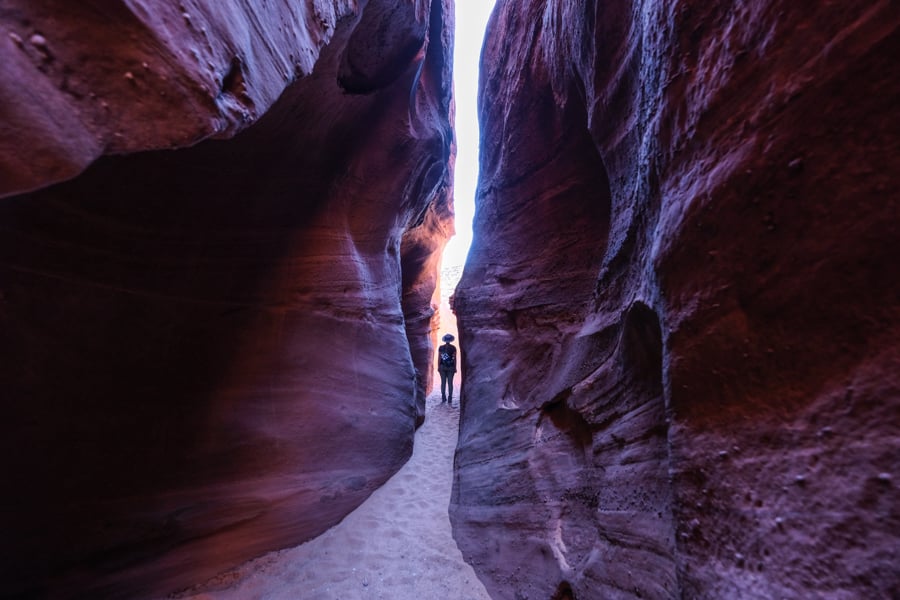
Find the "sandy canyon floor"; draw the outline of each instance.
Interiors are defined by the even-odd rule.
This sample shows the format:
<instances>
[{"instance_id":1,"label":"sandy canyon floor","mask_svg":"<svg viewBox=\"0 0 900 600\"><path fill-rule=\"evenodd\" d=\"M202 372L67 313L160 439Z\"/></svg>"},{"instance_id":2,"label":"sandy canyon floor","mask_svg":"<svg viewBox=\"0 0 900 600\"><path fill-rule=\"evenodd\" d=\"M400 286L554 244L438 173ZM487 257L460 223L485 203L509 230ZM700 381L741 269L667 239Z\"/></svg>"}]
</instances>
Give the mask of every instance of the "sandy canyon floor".
<instances>
[{"instance_id":1,"label":"sandy canyon floor","mask_svg":"<svg viewBox=\"0 0 900 600\"><path fill-rule=\"evenodd\" d=\"M295 600L299 599L486 600L490 598L470 566L464 562L451 533L448 511L452 482L452 466L458 428L459 409L440 404L440 392L434 392L427 400L426 421L417 433L413 456L401 470L355 511L326 533L300 546L271 553L242 565L218 577L172 597L193 600Z\"/></svg>"}]
</instances>

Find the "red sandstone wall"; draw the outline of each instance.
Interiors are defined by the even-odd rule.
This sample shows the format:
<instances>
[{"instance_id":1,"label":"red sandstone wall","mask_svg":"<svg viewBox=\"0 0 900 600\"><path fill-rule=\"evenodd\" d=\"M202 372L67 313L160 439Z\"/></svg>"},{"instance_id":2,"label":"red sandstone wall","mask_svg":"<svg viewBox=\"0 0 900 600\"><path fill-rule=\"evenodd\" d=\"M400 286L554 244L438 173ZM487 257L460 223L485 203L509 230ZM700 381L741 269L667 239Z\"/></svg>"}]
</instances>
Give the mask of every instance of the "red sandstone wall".
<instances>
[{"instance_id":1,"label":"red sandstone wall","mask_svg":"<svg viewBox=\"0 0 900 600\"><path fill-rule=\"evenodd\" d=\"M313 537L341 519L403 464L410 454L415 424L421 421L431 357L428 327L437 256L452 226L450 72L452 2L391 0L310 2L121 2L5 2L0 9L0 249L0 389L5 415L0 445L0 477L7 485L0 503L0 595L132 598L161 593L201 580L245 559Z\"/></svg>"},{"instance_id":2,"label":"red sandstone wall","mask_svg":"<svg viewBox=\"0 0 900 600\"><path fill-rule=\"evenodd\" d=\"M451 513L457 542L495 598L888 598L900 595L900 473L900 280L897 263L900 215L900 87L895 58L900 52L900 11L894 1L802 3L774 0L745 2L499 1L488 32L480 99L483 143L474 244L456 298L463 360L463 411Z\"/></svg>"}]
</instances>

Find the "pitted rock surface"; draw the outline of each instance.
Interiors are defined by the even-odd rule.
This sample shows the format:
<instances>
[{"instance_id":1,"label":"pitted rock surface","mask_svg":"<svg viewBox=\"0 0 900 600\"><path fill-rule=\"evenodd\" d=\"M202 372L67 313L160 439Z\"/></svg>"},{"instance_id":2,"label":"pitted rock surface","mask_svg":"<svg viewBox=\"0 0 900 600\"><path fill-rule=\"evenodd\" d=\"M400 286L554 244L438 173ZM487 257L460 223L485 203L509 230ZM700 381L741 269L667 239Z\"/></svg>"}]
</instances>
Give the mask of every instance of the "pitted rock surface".
<instances>
[{"instance_id":1,"label":"pitted rock surface","mask_svg":"<svg viewBox=\"0 0 900 600\"><path fill-rule=\"evenodd\" d=\"M463 357L463 405L452 513L456 539L494 598L730 598L893 597L899 594L900 505L897 444L900 434L900 291L896 253L900 212L899 85L892 57L900 51L900 13L892 1L805 5L779 0L743 2L499 1L488 29L480 94L482 145L474 244L455 298Z\"/></svg>"}]
</instances>

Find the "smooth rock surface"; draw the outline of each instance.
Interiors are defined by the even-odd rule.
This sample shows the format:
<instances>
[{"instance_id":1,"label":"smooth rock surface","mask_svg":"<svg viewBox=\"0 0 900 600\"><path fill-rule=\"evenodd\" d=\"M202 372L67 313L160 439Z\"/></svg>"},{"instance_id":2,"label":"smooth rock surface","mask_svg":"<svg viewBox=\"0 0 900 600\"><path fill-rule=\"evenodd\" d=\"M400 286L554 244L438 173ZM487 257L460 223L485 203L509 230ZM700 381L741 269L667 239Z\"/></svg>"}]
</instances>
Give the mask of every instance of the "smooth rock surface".
<instances>
[{"instance_id":1,"label":"smooth rock surface","mask_svg":"<svg viewBox=\"0 0 900 600\"><path fill-rule=\"evenodd\" d=\"M900 274L896 260L900 228L900 81L893 57L900 54L900 9L895 2L794 3L786 0L633 2L499 0L488 31L481 88L482 154L474 244L455 298L463 357L463 405L452 513L456 540L494 598L887 598L900 596L900 444Z\"/></svg>"},{"instance_id":2,"label":"smooth rock surface","mask_svg":"<svg viewBox=\"0 0 900 600\"><path fill-rule=\"evenodd\" d=\"M140 598L191 585L249 558L310 539L341 519L406 462L411 453L415 426L422 418L430 370L432 301L438 253L452 230L451 1L409 0L271 2L122 2L5 2L0 10L0 127L0 310L0 395L6 412L0 444L0 475L9 489L0 502L0 596Z\"/></svg>"}]
</instances>

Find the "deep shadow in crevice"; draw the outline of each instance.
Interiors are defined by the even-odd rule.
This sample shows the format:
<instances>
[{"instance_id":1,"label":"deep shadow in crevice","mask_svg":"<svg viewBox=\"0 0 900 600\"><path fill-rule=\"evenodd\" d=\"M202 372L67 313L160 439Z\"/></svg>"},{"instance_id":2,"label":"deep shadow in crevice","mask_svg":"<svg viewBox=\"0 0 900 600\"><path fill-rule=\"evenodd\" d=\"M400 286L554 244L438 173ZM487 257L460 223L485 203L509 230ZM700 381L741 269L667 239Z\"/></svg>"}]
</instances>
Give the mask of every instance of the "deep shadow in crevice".
<instances>
[{"instance_id":1,"label":"deep shadow in crevice","mask_svg":"<svg viewBox=\"0 0 900 600\"><path fill-rule=\"evenodd\" d=\"M570 584L566 581L562 581L559 585L550 600L577 600L575 595Z\"/></svg>"},{"instance_id":2,"label":"deep shadow in crevice","mask_svg":"<svg viewBox=\"0 0 900 600\"><path fill-rule=\"evenodd\" d=\"M663 353L661 328L656 313L648 306L641 302L636 302L631 307L626 315L622 335L623 357L625 363L632 372L636 383L647 387L647 393L657 395L662 393L662 357Z\"/></svg>"},{"instance_id":3,"label":"deep shadow in crevice","mask_svg":"<svg viewBox=\"0 0 900 600\"><path fill-rule=\"evenodd\" d=\"M342 55L337 80L338 85L349 94L362 95L371 93L388 86L409 68L424 45L426 36L425 24L418 22L415 13L416 3L399 2L369 3L354 30ZM382 42L377 47L372 44L373 38Z\"/></svg>"},{"instance_id":4,"label":"deep shadow in crevice","mask_svg":"<svg viewBox=\"0 0 900 600\"><path fill-rule=\"evenodd\" d=\"M592 435L590 425L580 413L569 406L566 400L573 394L570 388L558 394L551 400L542 406L538 424L542 422L545 417L549 418L555 428L565 434L580 451L586 456L590 456L592 444Z\"/></svg>"},{"instance_id":5,"label":"deep shadow in crevice","mask_svg":"<svg viewBox=\"0 0 900 600\"><path fill-rule=\"evenodd\" d=\"M229 70L223 78L221 86L221 93L228 93L237 96L245 92L245 85L241 59L235 55L230 64Z\"/></svg>"}]
</instances>

